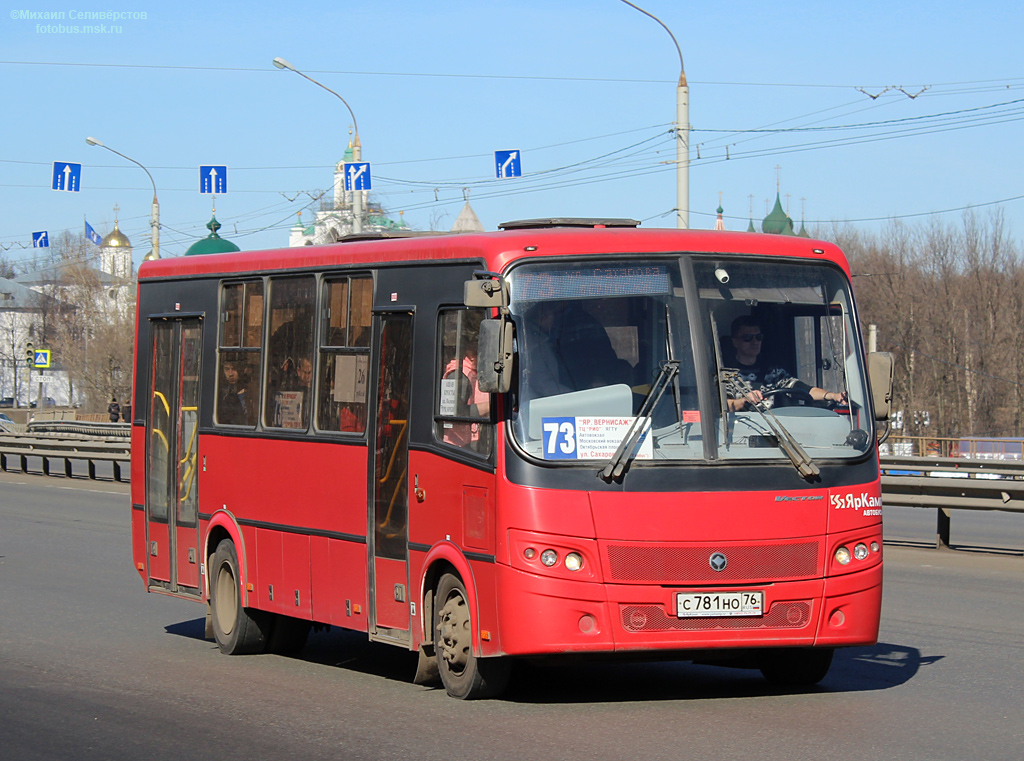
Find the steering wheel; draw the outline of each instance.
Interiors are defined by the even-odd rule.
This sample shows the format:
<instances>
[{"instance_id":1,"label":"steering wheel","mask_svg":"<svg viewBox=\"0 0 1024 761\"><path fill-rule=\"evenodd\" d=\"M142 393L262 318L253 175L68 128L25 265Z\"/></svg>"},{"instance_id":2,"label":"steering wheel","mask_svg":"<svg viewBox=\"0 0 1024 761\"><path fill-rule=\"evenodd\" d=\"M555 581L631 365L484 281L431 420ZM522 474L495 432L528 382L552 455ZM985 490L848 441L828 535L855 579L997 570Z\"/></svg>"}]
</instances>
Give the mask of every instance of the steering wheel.
<instances>
[{"instance_id":1,"label":"steering wheel","mask_svg":"<svg viewBox=\"0 0 1024 761\"><path fill-rule=\"evenodd\" d=\"M763 397L779 396L781 398L775 403L781 406L816 406L817 403L809 393L795 388L776 388L762 392Z\"/></svg>"}]
</instances>

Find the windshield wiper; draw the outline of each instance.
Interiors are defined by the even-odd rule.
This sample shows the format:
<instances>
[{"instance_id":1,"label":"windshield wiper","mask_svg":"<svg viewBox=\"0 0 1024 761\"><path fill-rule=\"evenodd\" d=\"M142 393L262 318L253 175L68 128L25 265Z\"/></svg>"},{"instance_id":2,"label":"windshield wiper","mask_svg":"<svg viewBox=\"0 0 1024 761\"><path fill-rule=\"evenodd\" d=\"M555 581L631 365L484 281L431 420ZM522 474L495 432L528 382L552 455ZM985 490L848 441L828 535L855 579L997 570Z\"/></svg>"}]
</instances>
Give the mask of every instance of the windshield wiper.
<instances>
[{"instance_id":1,"label":"windshield wiper","mask_svg":"<svg viewBox=\"0 0 1024 761\"><path fill-rule=\"evenodd\" d=\"M720 373L720 379L734 398L745 399L761 416L777 440L779 448L786 454L800 474L807 479L816 478L820 472L817 466L799 443L778 419L764 401L754 402L746 399L753 389L741 376L737 370L729 368L723 368Z\"/></svg>"},{"instance_id":2,"label":"windshield wiper","mask_svg":"<svg viewBox=\"0 0 1024 761\"><path fill-rule=\"evenodd\" d=\"M639 444L650 423L650 414L679 372L679 363L676 359L662 362L660 372L645 397L638 412L611 459L598 473L599 477L609 482L622 476L628 463L634 458Z\"/></svg>"}]
</instances>

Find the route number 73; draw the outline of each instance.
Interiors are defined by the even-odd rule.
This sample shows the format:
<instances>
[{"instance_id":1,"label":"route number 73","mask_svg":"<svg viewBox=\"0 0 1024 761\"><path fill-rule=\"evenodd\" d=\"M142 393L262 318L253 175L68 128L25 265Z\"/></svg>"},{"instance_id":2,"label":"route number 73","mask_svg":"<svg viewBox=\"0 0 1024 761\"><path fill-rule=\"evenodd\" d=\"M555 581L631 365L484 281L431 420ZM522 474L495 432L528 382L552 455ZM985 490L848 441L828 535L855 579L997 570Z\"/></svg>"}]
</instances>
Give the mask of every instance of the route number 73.
<instances>
[{"instance_id":1,"label":"route number 73","mask_svg":"<svg viewBox=\"0 0 1024 761\"><path fill-rule=\"evenodd\" d=\"M543 435L544 454L546 459L575 459L577 449L575 423L574 418L545 418L542 425Z\"/></svg>"}]
</instances>

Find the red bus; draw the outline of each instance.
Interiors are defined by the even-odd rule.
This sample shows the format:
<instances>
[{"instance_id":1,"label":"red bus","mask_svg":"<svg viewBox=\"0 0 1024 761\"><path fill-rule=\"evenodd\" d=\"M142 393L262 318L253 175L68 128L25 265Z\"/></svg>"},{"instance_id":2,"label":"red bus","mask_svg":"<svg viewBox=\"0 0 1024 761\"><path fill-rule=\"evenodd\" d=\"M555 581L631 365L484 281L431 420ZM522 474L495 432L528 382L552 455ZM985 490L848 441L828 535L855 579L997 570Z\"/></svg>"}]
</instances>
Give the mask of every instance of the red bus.
<instances>
[{"instance_id":1,"label":"red bus","mask_svg":"<svg viewBox=\"0 0 1024 761\"><path fill-rule=\"evenodd\" d=\"M711 661L760 669L770 681L809 684L825 677L835 648L876 642L882 578L882 526L876 423L887 417L892 363L863 351L846 259L834 245L797 237L638 228L631 220L561 219L506 223L499 232L356 240L315 247L177 258L143 263L139 276L131 484L133 560L148 590L207 603L208 631L225 654L298 651L313 627L338 626L420 653L416 682L441 682L452 697L496 696L517 657L612 654Z\"/></svg>"}]
</instances>

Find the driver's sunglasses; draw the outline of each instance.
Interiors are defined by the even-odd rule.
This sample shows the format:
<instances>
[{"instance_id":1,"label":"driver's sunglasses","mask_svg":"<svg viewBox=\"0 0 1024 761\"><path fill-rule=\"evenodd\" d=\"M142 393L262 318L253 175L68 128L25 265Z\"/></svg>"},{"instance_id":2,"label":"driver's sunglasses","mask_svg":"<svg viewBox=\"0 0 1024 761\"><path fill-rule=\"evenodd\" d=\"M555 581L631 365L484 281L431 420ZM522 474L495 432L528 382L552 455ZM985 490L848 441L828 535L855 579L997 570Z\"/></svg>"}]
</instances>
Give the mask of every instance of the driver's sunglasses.
<instances>
[{"instance_id":1,"label":"driver's sunglasses","mask_svg":"<svg viewBox=\"0 0 1024 761\"><path fill-rule=\"evenodd\" d=\"M741 341L747 343L754 341L758 341L759 342L763 341L764 336L763 333L757 333L755 334L746 334L738 336Z\"/></svg>"}]
</instances>

